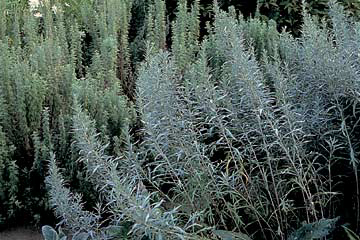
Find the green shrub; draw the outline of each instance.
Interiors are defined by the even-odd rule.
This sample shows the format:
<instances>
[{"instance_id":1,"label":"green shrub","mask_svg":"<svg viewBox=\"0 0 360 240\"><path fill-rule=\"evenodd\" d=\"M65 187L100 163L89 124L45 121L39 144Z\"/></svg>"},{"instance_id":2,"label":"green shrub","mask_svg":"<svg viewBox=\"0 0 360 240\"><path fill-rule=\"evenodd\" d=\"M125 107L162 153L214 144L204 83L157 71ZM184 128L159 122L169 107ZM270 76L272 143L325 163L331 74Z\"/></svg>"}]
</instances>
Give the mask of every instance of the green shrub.
<instances>
[{"instance_id":1,"label":"green shrub","mask_svg":"<svg viewBox=\"0 0 360 240\"><path fill-rule=\"evenodd\" d=\"M121 5L106 9L101 3L89 1L56 3L56 10L48 1L42 4L36 9L23 8L8 1L1 1L0 6L1 11L0 62L2 66L0 70L0 101L1 109L0 124L3 142L4 159L0 165L2 179L1 182L5 184L3 201L0 205L0 213L3 219L1 226L5 223L10 226L21 213L25 212L21 219L26 223L31 221L35 224L44 221L52 221L44 218L49 210L44 180L47 167L45 163L49 158L52 151L56 152L62 167L66 168L68 181L74 184L79 191L91 189L82 176L86 173L72 160L78 157L76 150L70 151L72 142L71 125L73 95L76 94L97 121L97 127L104 133L103 138L109 138L114 146L125 123L124 119L128 118L130 122L134 120L134 111L123 93L127 91L121 87L121 79L118 75L118 48L127 49L126 40L119 40L129 33L120 32L129 20L118 18L114 11L120 10L125 11ZM86 92L84 83L90 83L94 86ZM90 198L94 198L93 194L83 193ZM90 104L85 98L92 97ZM89 93L93 94L82 98L81 96ZM120 70L127 76L126 70ZM71 21L75 17L78 22ZM129 62L129 57L124 58Z\"/></svg>"},{"instance_id":2,"label":"green shrub","mask_svg":"<svg viewBox=\"0 0 360 240\"><path fill-rule=\"evenodd\" d=\"M307 10L311 14L316 16L320 18L324 17L328 15L328 6L329 0L304 0L306 1L298 0L291 1L289 0L259 0L258 5L261 15L262 19L271 19L275 20L280 30L284 27L298 36L301 34L302 16L302 3L305 2ZM360 11L360 3L355 0L342 0L344 1L339 1L345 8L353 17L358 18Z\"/></svg>"}]
</instances>

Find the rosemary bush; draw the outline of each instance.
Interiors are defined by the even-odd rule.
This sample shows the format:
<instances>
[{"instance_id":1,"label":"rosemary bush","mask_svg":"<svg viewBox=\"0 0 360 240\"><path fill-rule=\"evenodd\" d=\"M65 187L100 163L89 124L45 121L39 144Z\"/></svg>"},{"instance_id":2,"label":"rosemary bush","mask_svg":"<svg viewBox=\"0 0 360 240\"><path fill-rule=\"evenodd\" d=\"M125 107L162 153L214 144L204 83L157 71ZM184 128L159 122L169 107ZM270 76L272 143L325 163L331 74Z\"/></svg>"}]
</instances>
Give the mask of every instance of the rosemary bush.
<instances>
[{"instance_id":1,"label":"rosemary bush","mask_svg":"<svg viewBox=\"0 0 360 240\"><path fill-rule=\"evenodd\" d=\"M2 221L1 226L15 224L15 219L22 215L21 219L18 223L32 221L35 225L45 221L52 221L44 182L50 152L56 152L57 159L66 170L67 181L90 199L95 199L94 193L90 193L91 185L84 179L85 173L80 165L76 164L73 160L78 158L78 154L72 145L71 121L73 109L73 95L77 95L79 100L97 121L97 127L103 134L103 139L110 139L112 145L116 146L126 118L133 120L134 113L132 105L124 94L127 90L122 88L123 78L118 77L118 71L128 76L125 71L118 69L119 54L118 47L127 48L117 41L127 33L117 32L121 24L127 24L120 21L114 11L120 8L124 11L125 6L118 6L107 11L104 5L94 1L84 1L78 5L66 2L58 3L43 1L37 7L24 9L3 0L0 4L1 14L0 61L1 65L0 74L0 87L1 123L3 161L1 165L2 179L4 199L1 204L0 211ZM75 23L71 20L77 15Z\"/></svg>"}]
</instances>

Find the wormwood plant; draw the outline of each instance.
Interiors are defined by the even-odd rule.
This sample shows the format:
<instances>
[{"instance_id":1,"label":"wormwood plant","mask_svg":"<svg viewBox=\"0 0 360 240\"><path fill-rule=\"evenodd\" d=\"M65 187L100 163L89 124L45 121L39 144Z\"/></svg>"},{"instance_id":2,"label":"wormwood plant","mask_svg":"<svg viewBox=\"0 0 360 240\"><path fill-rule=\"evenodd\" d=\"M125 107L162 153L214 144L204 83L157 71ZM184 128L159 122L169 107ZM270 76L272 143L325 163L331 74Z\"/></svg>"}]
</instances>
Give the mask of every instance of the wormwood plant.
<instances>
[{"instance_id":1,"label":"wormwood plant","mask_svg":"<svg viewBox=\"0 0 360 240\"><path fill-rule=\"evenodd\" d=\"M152 157L150 164L159 172L149 186L170 197L169 202L172 206L176 200L183 205L182 211L195 213L201 210L203 223L223 228L234 226L233 231L251 231L257 237L286 239L295 223L304 220L309 223L318 222L308 228L319 227L319 232L311 230L307 238L311 239L328 234L335 226L325 224L324 217L336 217L336 196L332 166L341 159L336 155L349 143L340 136L338 140L328 134L338 127L333 119L342 119L342 131L347 137L348 131L343 128L346 121L338 101L344 97L357 101L351 94L356 88L357 74L352 70L356 61L336 73L332 69L339 68L343 59L337 56L342 52L342 39L335 47L331 42L332 35L326 26L320 27L304 13L303 37L298 41L283 33L279 45L271 42L272 57L265 55L262 62L256 62L254 50L245 43L244 32L240 20L215 8L216 17L212 32L203 45L202 62L197 62L190 72L182 75L182 70L175 67L171 58L152 63L144 73L139 75L138 86L138 99L145 128L146 142ZM345 14L333 1L329 6L338 19ZM319 141L325 152L315 152L311 145ZM210 203L205 201L199 209L195 203L203 202L201 195L214 200ZM350 140L350 158L353 166L353 148ZM192 176L200 176L207 184L194 180ZM212 207L220 203L224 206L221 210ZM202 193L196 193L193 188L195 182L199 184L195 189ZM163 183L158 176L167 176ZM193 173L195 163L201 163ZM207 75L213 68L214 76ZM192 200L193 204L188 204L186 199ZM340 29L335 26L333 34ZM320 59L325 53L329 57ZM204 89L207 95L200 94ZM355 167L355 180L358 171Z\"/></svg>"},{"instance_id":2,"label":"wormwood plant","mask_svg":"<svg viewBox=\"0 0 360 240\"><path fill-rule=\"evenodd\" d=\"M343 10L339 5L332 1L330 7L334 29L330 34L325 27L321 28L316 25L309 17L305 17L305 21L303 37L301 38L302 44L300 45L287 37L284 38L284 43L280 43L280 48L284 47L284 57L288 59L289 65L295 67L288 72L291 74L296 74L297 83L300 83L296 89L302 89L299 95L292 97L293 100L301 98L307 95L306 99L301 100L295 104L300 111L304 110L302 115L306 116L303 121L310 127L307 131L315 134L320 141L339 143L337 152L341 149L347 149L345 156L339 153L337 159L342 161L331 163L335 165L346 162L351 163L344 166L352 166L355 179L357 179L356 148L357 144L352 139L357 133L357 123L353 122L349 114L346 118L344 112L353 106L353 116L356 118L358 111L356 107L358 99L356 96L358 91L358 81L357 60L351 56L357 52L357 46L351 49L343 47L344 42L348 42L350 45L356 43L350 39L354 38L355 24L350 23ZM299 68L304 70L294 70L299 66L303 64L307 65ZM358 187L356 183L353 190L357 192ZM314 107L306 107L302 104L308 104ZM314 111L315 114L308 115L306 114ZM345 21L340 23L339 18ZM291 49L296 50L290 54ZM326 58L320 57L328 54ZM291 90L295 94L295 88ZM295 47L294 43L301 48ZM314 36L315 30L318 33ZM335 40L336 44L332 44ZM354 216L355 219L359 218Z\"/></svg>"},{"instance_id":3,"label":"wormwood plant","mask_svg":"<svg viewBox=\"0 0 360 240\"><path fill-rule=\"evenodd\" d=\"M148 193L144 187L141 179L138 174L138 160L132 152L132 148L130 144L122 157L116 158L106 155L104 151L106 147L101 142L98 138L94 127L94 123L81 109L78 105L76 105L73 121L77 148L80 150L80 161L84 162L90 181L95 185L97 190L101 192L101 198L104 202L98 204L98 212L93 214L83 209L80 196L72 194L63 184L62 177L56 164L54 156L51 158L47 182L50 188L52 206L55 207L57 215L62 218L63 223L74 232L86 232L90 238L97 238L106 239L109 237L114 237L110 230L118 226L127 221L132 223L130 234L139 238L146 236L152 239L172 239L173 237L182 238L186 235L185 231L177 226L176 208L170 211L163 211L160 206L162 202L152 202L152 194ZM101 214L106 214L107 218L104 223L101 220Z\"/></svg>"}]
</instances>

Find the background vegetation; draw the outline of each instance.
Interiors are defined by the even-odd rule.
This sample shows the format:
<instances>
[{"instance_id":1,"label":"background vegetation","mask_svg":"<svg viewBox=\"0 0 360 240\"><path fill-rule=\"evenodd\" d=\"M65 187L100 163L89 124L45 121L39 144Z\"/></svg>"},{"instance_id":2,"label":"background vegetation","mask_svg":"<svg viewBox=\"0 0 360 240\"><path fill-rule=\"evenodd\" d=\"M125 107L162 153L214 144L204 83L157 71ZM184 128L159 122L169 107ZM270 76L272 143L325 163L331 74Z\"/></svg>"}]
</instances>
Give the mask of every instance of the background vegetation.
<instances>
[{"instance_id":1,"label":"background vegetation","mask_svg":"<svg viewBox=\"0 0 360 240\"><path fill-rule=\"evenodd\" d=\"M359 35L358 2L345 1L340 4L334 1L263 1L250 5L248 1L223 1L105 0L82 0L42 1L34 6L23 0L0 0L0 228L24 224L62 226L66 232L80 239L290 239L345 238L345 233L354 238L359 230L360 210L358 168L360 121ZM56 235L53 229L45 226L44 231Z\"/></svg>"}]
</instances>

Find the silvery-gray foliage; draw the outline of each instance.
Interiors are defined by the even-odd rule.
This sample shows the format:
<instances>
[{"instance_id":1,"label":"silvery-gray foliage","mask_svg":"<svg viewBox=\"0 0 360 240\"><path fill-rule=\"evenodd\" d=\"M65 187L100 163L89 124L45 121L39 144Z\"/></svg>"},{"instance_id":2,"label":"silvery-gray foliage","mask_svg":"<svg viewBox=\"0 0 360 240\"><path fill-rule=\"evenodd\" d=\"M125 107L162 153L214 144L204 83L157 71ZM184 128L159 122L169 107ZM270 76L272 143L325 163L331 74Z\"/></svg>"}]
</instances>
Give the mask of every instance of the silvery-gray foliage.
<instances>
[{"instance_id":1,"label":"silvery-gray foliage","mask_svg":"<svg viewBox=\"0 0 360 240\"><path fill-rule=\"evenodd\" d=\"M133 223L132 227L128 233L139 238L146 236L152 239L163 239L170 235L182 239L186 234L183 229L177 226L178 220L176 216L177 212L176 208L168 211L163 210L161 206L161 202L153 202L152 195L144 187L138 172L137 159L129 159L128 156L136 156L131 154L115 158L116 157L109 156L104 152L107 146L100 141L94 127L94 123L76 102L75 105L73 123L73 130L75 135L76 145L80 152L80 161L84 163L89 179L101 194L100 205L105 207L99 208L98 215L97 214L82 210L81 196L71 194L69 190L63 186L62 179L53 156L50 162L50 170L47 182L50 188L51 196L51 205L55 208L57 216L61 218L63 223L74 232L84 231L89 233L89 236L94 239L100 238L102 239L114 237L108 234L107 228L100 220L100 216L106 212L110 215L107 225L114 226L121 226L125 221L129 221Z\"/></svg>"}]
</instances>

